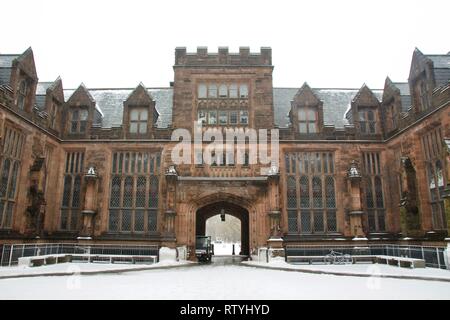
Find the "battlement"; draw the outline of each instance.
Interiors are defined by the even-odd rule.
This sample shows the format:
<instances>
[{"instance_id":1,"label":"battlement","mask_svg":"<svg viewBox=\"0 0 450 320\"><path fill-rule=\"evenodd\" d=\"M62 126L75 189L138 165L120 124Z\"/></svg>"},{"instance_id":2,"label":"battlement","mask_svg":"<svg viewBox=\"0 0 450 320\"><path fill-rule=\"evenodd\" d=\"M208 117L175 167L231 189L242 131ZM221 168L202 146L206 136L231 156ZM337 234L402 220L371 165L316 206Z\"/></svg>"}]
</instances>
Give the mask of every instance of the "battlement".
<instances>
[{"instance_id":1,"label":"battlement","mask_svg":"<svg viewBox=\"0 0 450 320\"><path fill-rule=\"evenodd\" d=\"M239 53L229 53L228 47L219 47L217 53L208 53L208 47L197 47L197 52L189 53L186 51L186 47L177 47L175 50L175 66L272 66L272 51L270 47L261 47L260 52L256 53L251 53L249 47L239 47Z\"/></svg>"}]
</instances>

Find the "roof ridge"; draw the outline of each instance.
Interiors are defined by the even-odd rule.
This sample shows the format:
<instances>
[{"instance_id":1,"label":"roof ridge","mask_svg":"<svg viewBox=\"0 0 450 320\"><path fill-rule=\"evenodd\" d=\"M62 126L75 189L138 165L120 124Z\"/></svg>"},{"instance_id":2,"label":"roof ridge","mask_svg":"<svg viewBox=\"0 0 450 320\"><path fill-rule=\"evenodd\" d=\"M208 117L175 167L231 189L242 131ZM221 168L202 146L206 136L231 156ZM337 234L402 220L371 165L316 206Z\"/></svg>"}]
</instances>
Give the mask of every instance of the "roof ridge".
<instances>
[{"instance_id":1,"label":"roof ridge","mask_svg":"<svg viewBox=\"0 0 450 320\"><path fill-rule=\"evenodd\" d=\"M311 87L311 89L316 90L355 90L357 91L361 89L362 88L342 88L324 87ZM272 88L277 89L299 89L299 87L277 87L275 86ZM375 90L384 90L381 88L377 88L375 89L371 89L372 91Z\"/></svg>"},{"instance_id":2,"label":"roof ridge","mask_svg":"<svg viewBox=\"0 0 450 320\"><path fill-rule=\"evenodd\" d=\"M89 91L94 90L92 91L99 90L132 90L136 89L136 87L132 88L124 88L126 87L118 88L88 88L86 87ZM171 87L144 87L148 90L153 89L174 89ZM78 88L65 88L64 91L67 90L75 90Z\"/></svg>"}]
</instances>

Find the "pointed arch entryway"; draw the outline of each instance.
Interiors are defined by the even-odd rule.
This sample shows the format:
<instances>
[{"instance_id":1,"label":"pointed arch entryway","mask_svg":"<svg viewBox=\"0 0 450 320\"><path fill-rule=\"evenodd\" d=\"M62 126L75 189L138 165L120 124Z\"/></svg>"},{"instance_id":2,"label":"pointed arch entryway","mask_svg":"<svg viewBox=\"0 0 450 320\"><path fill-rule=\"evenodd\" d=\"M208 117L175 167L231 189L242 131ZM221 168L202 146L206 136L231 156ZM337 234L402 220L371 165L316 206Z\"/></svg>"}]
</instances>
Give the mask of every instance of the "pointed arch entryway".
<instances>
[{"instance_id":1,"label":"pointed arch entryway","mask_svg":"<svg viewBox=\"0 0 450 320\"><path fill-rule=\"evenodd\" d=\"M249 256L249 215L247 210L241 206L229 202L223 201L218 202L212 203L204 206L200 208L196 211L196 236L205 235L206 225L206 221L213 216L220 215L222 210L224 211L225 215L230 215L235 217L239 219L241 223L241 251L236 254Z\"/></svg>"},{"instance_id":2,"label":"pointed arch entryway","mask_svg":"<svg viewBox=\"0 0 450 320\"><path fill-rule=\"evenodd\" d=\"M221 213L221 209L224 209L225 213L233 216L237 218L241 221L241 250L240 254L245 255L250 255L250 245L252 238L251 230L252 218L251 220L252 214L255 214L255 210L251 202L245 198L229 193L219 192L194 200L191 205L191 213L193 228L190 238L192 245L196 235L205 235L206 225L206 220L211 217Z\"/></svg>"}]
</instances>

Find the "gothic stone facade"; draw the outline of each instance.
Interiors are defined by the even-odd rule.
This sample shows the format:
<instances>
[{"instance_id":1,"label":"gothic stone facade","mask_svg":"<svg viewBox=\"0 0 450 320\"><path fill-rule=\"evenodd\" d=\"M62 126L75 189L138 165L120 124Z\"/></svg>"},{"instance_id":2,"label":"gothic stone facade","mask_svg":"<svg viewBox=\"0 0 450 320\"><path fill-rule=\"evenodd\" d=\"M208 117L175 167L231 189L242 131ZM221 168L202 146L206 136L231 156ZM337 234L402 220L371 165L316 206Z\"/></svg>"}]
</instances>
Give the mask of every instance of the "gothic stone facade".
<instances>
[{"instance_id":1,"label":"gothic stone facade","mask_svg":"<svg viewBox=\"0 0 450 320\"><path fill-rule=\"evenodd\" d=\"M300 88L273 88L272 83L272 53L270 48L263 48L256 54L243 47L235 54L222 47L215 53L209 53L207 48L199 47L196 53L188 53L185 48L175 48L174 82L168 88L147 88L141 83L134 89L88 89L82 83L76 90L64 89L60 77L53 82L39 82L31 48L18 55L0 55L0 243L47 242L77 242L82 237L93 243L127 243L193 247L196 234L204 234L206 219L221 212L239 217L242 224L242 253L247 254L261 247L297 243L342 243L362 238L369 243L439 243L447 236L449 213L447 185L450 175L447 143L450 136L450 55L426 55L416 49L413 54L408 82L396 83L387 78L383 90L371 90L365 84L359 89L335 89L311 88L306 83ZM261 165L250 163L244 153L244 164L233 164L228 154L216 155L213 165L197 163L179 165L172 169L171 151L177 143L170 140L173 130L183 128L193 133L193 123L203 122L203 128L235 128L280 129L279 171L261 175Z\"/></svg>"}]
</instances>

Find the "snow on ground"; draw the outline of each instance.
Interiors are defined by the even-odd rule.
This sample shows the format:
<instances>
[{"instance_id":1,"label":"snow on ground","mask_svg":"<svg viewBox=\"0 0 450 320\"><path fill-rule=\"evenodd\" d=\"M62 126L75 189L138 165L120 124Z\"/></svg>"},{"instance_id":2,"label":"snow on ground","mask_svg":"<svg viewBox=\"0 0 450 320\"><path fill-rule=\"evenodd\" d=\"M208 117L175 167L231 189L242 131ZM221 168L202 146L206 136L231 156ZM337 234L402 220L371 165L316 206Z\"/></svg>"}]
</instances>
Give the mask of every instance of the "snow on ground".
<instances>
[{"instance_id":1,"label":"snow on ground","mask_svg":"<svg viewBox=\"0 0 450 320\"><path fill-rule=\"evenodd\" d=\"M302 264L290 264L285 262L284 259L276 259L269 263L253 261L246 261L245 264L262 266L270 268L285 268L297 270L309 270L329 272L349 273L377 275L411 276L430 277L444 278L450 280L450 270L447 270L435 268L407 268L392 266L381 264L359 264L337 265L332 265L318 264L314 265Z\"/></svg>"},{"instance_id":2,"label":"snow on ground","mask_svg":"<svg viewBox=\"0 0 450 320\"><path fill-rule=\"evenodd\" d=\"M223 242L220 243L214 242L214 254L217 255L232 255L232 249L233 243L229 243ZM240 243L235 243L235 254L238 255L239 255L240 251Z\"/></svg>"},{"instance_id":3,"label":"snow on ground","mask_svg":"<svg viewBox=\"0 0 450 320\"><path fill-rule=\"evenodd\" d=\"M0 299L203 299L320 299L450 299L450 282L396 279L373 277L359 277L312 274L255 268L236 265L216 265L212 264L177 268L140 271L117 274L60 276L56 277L42 277L7 279L0 280Z\"/></svg>"},{"instance_id":4,"label":"snow on ground","mask_svg":"<svg viewBox=\"0 0 450 320\"><path fill-rule=\"evenodd\" d=\"M65 263L48 265L37 267L20 266L4 267L0 267L0 276L15 276L20 275L43 274L66 273L88 272L111 271L115 270L120 271L137 269L161 267L166 266L174 266L188 264L192 262L185 261L181 262L173 261L165 261L149 265L145 264L120 264L98 263Z\"/></svg>"}]
</instances>

